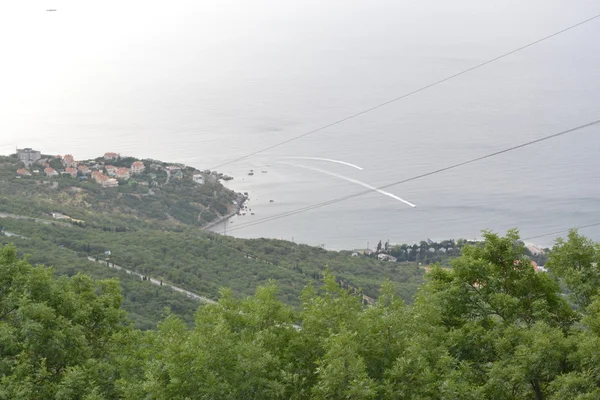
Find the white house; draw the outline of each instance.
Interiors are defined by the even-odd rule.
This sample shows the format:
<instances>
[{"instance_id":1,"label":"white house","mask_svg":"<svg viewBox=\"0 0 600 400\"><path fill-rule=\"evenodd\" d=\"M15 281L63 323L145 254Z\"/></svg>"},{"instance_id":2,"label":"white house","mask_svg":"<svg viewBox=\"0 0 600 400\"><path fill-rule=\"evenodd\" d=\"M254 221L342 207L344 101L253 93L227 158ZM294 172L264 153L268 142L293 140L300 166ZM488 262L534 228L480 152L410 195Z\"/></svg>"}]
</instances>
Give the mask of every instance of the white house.
<instances>
[{"instance_id":1,"label":"white house","mask_svg":"<svg viewBox=\"0 0 600 400\"><path fill-rule=\"evenodd\" d=\"M101 182L102 187L107 188L111 188L118 187L119 185L117 179L113 178L109 178L104 180Z\"/></svg>"},{"instance_id":2,"label":"white house","mask_svg":"<svg viewBox=\"0 0 600 400\"><path fill-rule=\"evenodd\" d=\"M379 254L378 255L378 259L382 261L390 261L395 262L397 261L396 257L391 256L387 254L381 253Z\"/></svg>"},{"instance_id":3,"label":"white house","mask_svg":"<svg viewBox=\"0 0 600 400\"><path fill-rule=\"evenodd\" d=\"M205 183L205 179L204 179L203 175L199 174L194 174L193 177L192 176L194 182L201 185Z\"/></svg>"}]
</instances>

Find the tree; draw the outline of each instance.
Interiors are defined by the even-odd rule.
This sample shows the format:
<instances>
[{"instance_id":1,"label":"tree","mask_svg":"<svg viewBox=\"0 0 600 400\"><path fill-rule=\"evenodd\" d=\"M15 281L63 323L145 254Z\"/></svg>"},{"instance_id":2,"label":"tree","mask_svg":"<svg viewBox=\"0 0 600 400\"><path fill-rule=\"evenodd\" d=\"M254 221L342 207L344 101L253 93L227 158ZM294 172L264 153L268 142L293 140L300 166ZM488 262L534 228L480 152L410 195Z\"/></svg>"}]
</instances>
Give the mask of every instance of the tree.
<instances>
[{"instance_id":1,"label":"tree","mask_svg":"<svg viewBox=\"0 0 600 400\"><path fill-rule=\"evenodd\" d=\"M572 299L579 307L583 308L587 307L598 293L600 286L600 269L598 265L600 262L600 244L594 242L582 236L578 235L577 231L573 230L569 232L567 241L559 238L550 255L546 265L551 272L565 281L567 285L572 292Z\"/></svg>"},{"instance_id":2,"label":"tree","mask_svg":"<svg viewBox=\"0 0 600 400\"><path fill-rule=\"evenodd\" d=\"M358 354L358 348L355 334L343 330L339 333L329 336L325 341L326 354L316 363L317 382L313 389L314 399L343 399L360 400L374 399L377 393L375 382L367 375L365 362Z\"/></svg>"},{"instance_id":3,"label":"tree","mask_svg":"<svg viewBox=\"0 0 600 400\"><path fill-rule=\"evenodd\" d=\"M52 269L32 266L24 259L17 259L15 247L7 246L2 249L0 260L0 398L22 399L37 398L78 398L95 393L110 396L115 394L112 383L119 373L111 363L116 347L127 330L124 324L124 312L120 309L122 298L117 280L110 280L95 282L83 275L58 279L54 278Z\"/></svg>"},{"instance_id":4,"label":"tree","mask_svg":"<svg viewBox=\"0 0 600 400\"><path fill-rule=\"evenodd\" d=\"M471 366L472 382L482 386L490 398L517 398L532 397L543 399L550 383L556 376L564 372L568 352L560 340L578 318L560 294L560 288L556 280L546 274L536 272L527 257L517 231L512 230L504 237L485 231L483 244L463 247L462 256L452 262L453 270L433 269L417 303L418 309L432 310L447 331L445 336L450 354L459 362L466 362Z\"/></svg>"}]
</instances>

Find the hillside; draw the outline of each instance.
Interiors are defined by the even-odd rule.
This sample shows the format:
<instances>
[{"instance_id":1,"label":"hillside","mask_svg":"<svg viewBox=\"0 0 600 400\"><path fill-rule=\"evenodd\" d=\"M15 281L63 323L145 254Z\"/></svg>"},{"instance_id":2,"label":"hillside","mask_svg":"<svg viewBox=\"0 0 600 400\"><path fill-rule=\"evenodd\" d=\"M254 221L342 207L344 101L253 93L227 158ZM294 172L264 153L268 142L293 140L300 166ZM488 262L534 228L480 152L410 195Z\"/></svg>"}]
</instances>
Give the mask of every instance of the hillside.
<instances>
[{"instance_id":1,"label":"hillside","mask_svg":"<svg viewBox=\"0 0 600 400\"><path fill-rule=\"evenodd\" d=\"M396 263L365 256L353 257L351 252L339 252L273 239L246 240L223 236L202 230L207 221L237 211L234 202L244 200L241 196L224 188L212 174L204 174L205 182L199 185L191 178L199 173L191 167L178 166L182 174L181 179L174 178L171 170L168 184L165 176L135 175L136 184L121 182L116 188L103 187L100 183L68 176L44 177L17 175L16 170L21 167L14 156L0 159L0 226L5 235L0 236L0 243L16 243L21 254L31 254L30 262L55 266L57 273L72 276L81 270L96 278L118 276L118 272L89 261L88 257L118 264L149 277L177 285L200 295L215 299L219 298L221 288L229 287L238 298L251 295L256 287L274 279L281 289L279 299L297 308L301 292L308 285L321 286L326 269L336 275L340 286L364 293L364 301L369 302L377 298L381 284L386 280L394 282L397 295L410 302L425 273L414 262ZM156 287L121 273L121 284L125 297L124 306L138 327L151 328L159 320L165 306L191 323L193 311L199 304L166 288ZM143 160L146 170L158 165L166 169L167 163ZM135 159L123 158L110 164L132 165ZM200 204L206 204L205 211L216 217L198 217L202 212ZM50 161L58 167L59 158ZM213 188L211 196L204 188Z\"/></svg>"},{"instance_id":2,"label":"hillside","mask_svg":"<svg viewBox=\"0 0 600 400\"><path fill-rule=\"evenodd\" d=\"M118 157L114 159L97 158L93 160L74 161L71 155L59 156L41 155L41 159L27 166L14 155L9 157L0 157L0 189L2 194L0 206L3 211L29 215L33 212L38 216L50 216L58 214L91 224L100 225L105 222L103 215L118 215L125 218L124 225L128 226L149 223L157 224L163 227L192 226L203 227L237 211L245 196L227 189L220 183L219 175L179 164L172 164L150 159L142 160L132 157Z\"/></svg>"}]
</instances>

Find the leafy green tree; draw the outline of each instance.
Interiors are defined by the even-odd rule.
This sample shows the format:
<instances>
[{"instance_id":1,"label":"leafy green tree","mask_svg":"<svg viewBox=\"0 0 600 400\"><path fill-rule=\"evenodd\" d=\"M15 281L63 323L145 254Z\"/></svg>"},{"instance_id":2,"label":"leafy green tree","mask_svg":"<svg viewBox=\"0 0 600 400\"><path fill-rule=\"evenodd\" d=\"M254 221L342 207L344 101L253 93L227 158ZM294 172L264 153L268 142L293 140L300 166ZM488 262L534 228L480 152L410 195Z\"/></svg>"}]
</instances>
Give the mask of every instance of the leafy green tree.
<instances>
[{"instance_id":1,"label":"leafy green tree","mask_svg":"<svg viewBox=\"0 0 600 400\"><path fill-rule=\"evenodd\" d=\"M559 344L577 318L561 295L558 283L549 275L535 271L525 253L523 246L516 231L511 231L504 237L485 231L483 244L463 247L462 256L453 261L453 270L433 269L417 303L417 311L421 308L425 310L447 330L445 337L449 353L459 362L465 362L472 367L470 381L484 389L488 398L544 398L549 384L556 376L566 371L565 364L568 346ZM539 333L543 340L536 340Z\"/></svg>"},{"instance_id":2,"label":"leafy green tree","mask_svg":"<svg viewBox=\"0 0 600 400\"><path fill-rule=\"evenodd\" d=\"M593 297L597 295L600 288L600 269L598 265L600 262L600 244L594 242L580 235L574 230L569 232L567 240L558 239L550 255L547 266L552 273L564 280L567 285L572 292L573 301L580 307L584 308L592 302Z\"/></svg>"},{"instance_id":3,"label":"leafy green tree","mask_svg":"<svg viewBox=\"0 0 600 400\"><path fill-rule=\"evenodd\" d=\"M314 399L350 399L354 400L373 399L377 394L377 389L374 381L367 375L366 364L360 355L355 333L348 332L342 329L341 333L333 334L325 339L324 347L326 352L322 358L317 361L316 368L317 382L313 389Z\"/></svg>"},{"instance_id":4,"label":"leafy green tree","mask_svg":"<svg viewBox=\"0 0 600 400\"><path fill-rule=\"evenodd\" d=\"M114 395L114 388L110 381L119 373L111 366L110 359L127 330L124 324L124 312L120 309L122 298L117 280L95 282L83 275L67 278L55 279L51 269L31 266L26 260L17 258L15 247L7 246L1 252L0 261L0 399L21 399L74 398L99 395Z\"/></svg>"},{"instance_id":5,"label":"leafy green tree","mask_svg":"<svg viewBox=\"0 0 600 400\"><path fill-rule=\"evenodd\" d=\"M127 330L124 324L124 312L120 309L122 298L117 280L95 282L82 274L69 278L55 279L51 268L33 267L25 260L17 258L15 247L7 246L0 253L0 398L6 399L61 398L77 398L85 396L114 395L114 388L110 382L118 373L110 364L110 359Z\"/></svg>"}]
</instances>

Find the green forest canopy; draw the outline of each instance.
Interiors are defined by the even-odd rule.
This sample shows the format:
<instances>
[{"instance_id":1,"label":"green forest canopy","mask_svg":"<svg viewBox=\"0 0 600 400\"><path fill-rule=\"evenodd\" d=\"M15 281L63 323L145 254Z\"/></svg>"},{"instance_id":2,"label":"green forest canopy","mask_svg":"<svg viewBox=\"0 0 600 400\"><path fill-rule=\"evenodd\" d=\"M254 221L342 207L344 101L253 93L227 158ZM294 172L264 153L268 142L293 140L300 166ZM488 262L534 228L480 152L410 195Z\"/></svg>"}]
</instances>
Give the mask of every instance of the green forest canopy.
<instances>
[{"instance_id":1,"label":"green forest canopy","mask_svg":"<svg viewBox=\"0 0 600 400\"><path fill-rule=\"evenodd\" d=\"M278 299L278 287L270 282L258 288L255 294L238 300L228 289L221 292L218 303L198 308L192 328L177 316L168 316L153 330L142 332L132 328L121 308L122 296L115 280L94 281L82 275L56 278L50 269L34 266L17 257L15 247L5 247L0 258L0 399L447 399L600 399L600 273L598 269L600 246L572 231L565 241L559 240L548 257L548 273L535 271L515 230L504 236L486 232L483 244L463 247L462 255L452 262L452 269L432 268L411 306L403 302L389 282L384 284L376 304L365 306L358 295L342 288L330 273L326 275L323 287L306 286L301 295L301 307L297 310ZM562 292L560 284L568 288L568 296Z\"/></svg>"}]
</instances>

